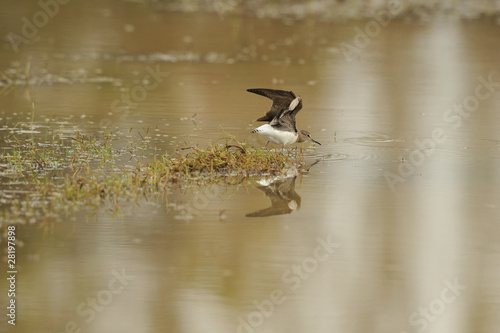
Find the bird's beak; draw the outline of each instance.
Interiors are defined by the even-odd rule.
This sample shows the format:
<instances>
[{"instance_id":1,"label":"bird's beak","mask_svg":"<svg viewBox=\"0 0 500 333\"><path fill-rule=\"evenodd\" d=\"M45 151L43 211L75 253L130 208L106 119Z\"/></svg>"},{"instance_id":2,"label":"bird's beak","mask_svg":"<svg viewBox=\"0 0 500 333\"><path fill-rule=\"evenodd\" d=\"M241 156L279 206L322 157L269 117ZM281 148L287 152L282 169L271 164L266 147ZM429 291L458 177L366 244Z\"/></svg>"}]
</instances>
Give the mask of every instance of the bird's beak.
<instances>
[{"instance_id":1,"label":"bird's beak","mask_svg":"<svg viewBox=\"0 0 500 333\"><path fill-rule=\"evenodd\" d=\"M316 144L320 145L322 144L317 141L311 138L310 138L312 142L316 143Z\"/></svg>"}]
</instances>

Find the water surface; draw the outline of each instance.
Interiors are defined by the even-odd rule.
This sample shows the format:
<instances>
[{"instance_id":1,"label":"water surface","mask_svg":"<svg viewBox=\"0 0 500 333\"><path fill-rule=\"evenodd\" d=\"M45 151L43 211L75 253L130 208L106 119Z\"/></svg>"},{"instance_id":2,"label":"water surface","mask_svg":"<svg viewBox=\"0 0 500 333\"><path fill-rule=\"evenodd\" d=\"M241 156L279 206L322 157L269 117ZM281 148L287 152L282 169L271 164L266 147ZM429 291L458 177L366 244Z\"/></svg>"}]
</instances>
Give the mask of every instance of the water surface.
<instances>
[{"instance_id":1,"label":"water surface","mask_svg":"<svg viewBox=\"0 0 500 333\"><path fill-rule=\"evenodd\" d=\"M18 225L18 315L15 329L2 320L1 326L13 332L70 332L78 327L84 332L464 332L498 332L499 323L498 220L500 137L498 132L500 89L498 26L488 21L462 22L444 19L426 23L392 21L352 58L345 58L342 42L355 46L356 28L363 29L368 21L338 24L301 20L288 22L244 16L165 12L137 4L122 5L69 3L38 34L39 40L21 46L17 54L4 40L0 57L1 71L13 82L4 84L0 101L1 150L10 151L12 137L41 139L51 136L70 138L78 131L101 138L103 131L113 132L115 149L126 147L128 141L147 140L152 152L173 152L177 146L216 142L226 132L255 147L264 147L265 139L249 133L258 124L253 121L269 109L270 101L244 91L248 88L290 89L303 98L304 108L297 117L298 127L310 131L321 146L307 148L307 160L314 164L306 174L264 186L270 182L174 188L164 196L124 206L119 213L89 208L58 219ZM11 15L1 15L6 28L18 32L25 9L13 4ZM16 181L4 176L0 180L5 195L15 193Z\"/></svg>"}]
</instances>

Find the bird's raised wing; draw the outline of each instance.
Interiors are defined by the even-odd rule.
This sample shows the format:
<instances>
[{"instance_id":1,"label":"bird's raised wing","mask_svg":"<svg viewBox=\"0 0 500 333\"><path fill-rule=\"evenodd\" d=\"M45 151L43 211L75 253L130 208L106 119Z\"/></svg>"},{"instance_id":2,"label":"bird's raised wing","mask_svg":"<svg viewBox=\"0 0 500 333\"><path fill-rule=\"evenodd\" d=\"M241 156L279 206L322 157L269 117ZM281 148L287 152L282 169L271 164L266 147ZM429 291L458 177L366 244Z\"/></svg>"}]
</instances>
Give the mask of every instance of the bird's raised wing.
<instances>
[{"instance_id":1,"label":"bird's raised wing","mask_svg":"<svg viewBox=\"0 0 500 333\"><path fill-rule=\"evenodd\" d=\"M293 128L297 132L295 117L302 107L302 100L300 96L293 99L289 106L281 110L273 119L270 123L271 126L282 126L286 128Z\"/></svg>"},{"instance_id":2,"label":"bird's raised wing","mask_svg":"<svg viewBox=\"0 0 500 333\"><path fill-rule=\"evenodd\" d=\"M295 94L291 91L278 90L270 89L262 89L247 89L247 91L269 98L273 101L271 108L264 116L257 119L257 121L265 121L270 122L279 114L284 110L288 109L288 108L292 102L296 98Z\"/></svg>"}]
</instances>

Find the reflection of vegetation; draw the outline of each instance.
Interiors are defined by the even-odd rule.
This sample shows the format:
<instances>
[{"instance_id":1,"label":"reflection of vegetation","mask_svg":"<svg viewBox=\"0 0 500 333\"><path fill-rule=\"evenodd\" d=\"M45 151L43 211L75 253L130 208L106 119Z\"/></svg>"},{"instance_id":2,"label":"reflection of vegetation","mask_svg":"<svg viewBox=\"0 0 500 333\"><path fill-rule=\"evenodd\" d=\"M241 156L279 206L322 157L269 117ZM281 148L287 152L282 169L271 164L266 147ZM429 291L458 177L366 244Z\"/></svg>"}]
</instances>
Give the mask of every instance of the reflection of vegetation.
<instances>
[{"instance_id":1,"label":"reflection of vegetation","mask_svg":"<svg viewBox=\"0 0 500 333\"><path fill-rule=\"evenodd\" d=\"M325 21L332 21L350 19L372 19L375 11L385 10L392 7L399 6L403 7L399 13L398 18L426 19L434 15L443 14L468 19L479 18L483 16L496 16L500 13L496 0L485 0L481 1L473 0L448 1L424 0L387 0L383 1L361 0L291 0L287 1L275 0L257 0L253 1L227 0L206 1L202 0L149 0L156 9L175 11L192 12L202 11L209 12L214 12L220 15L233 14L241 14L278 19L296 19L313 18Z\"/></svg>"},{"instance_id":2,"label":"reflection of vegetation","mask_svg":"<svg viewBox=\"0 0 500 333\"><path fill-rule=\"evenodd\" d=\"M112 135L105 133L102 141L78 133L68 142L54 140L49 144L42 144L31 141L17 143L11 151L0 155L0 176L2 180L2 187L9 190L0 195L0 202L3 207L0 217L0 224L11 223L41 222L45 224L73 215L80 207L94 208L94 212L103 207L112 213L119 212L121 204L133 202L138 204L141 199L165 194L170 187L191 184L212 184L216 183L229 184L240 183L257 176L281 174L291 166L304 166L304 156L302 150L296 150L285 153L250 148L233 138L226 138L225 143L213 144L205 148L192 146L179 148L173 156L166 154L154 157L152 161L146 162L136 159L135 155L141 148L132 144L120 153L111 146ZM133 167L124 163L123 157L137 161Z\"/></svg>"}]
</instances>

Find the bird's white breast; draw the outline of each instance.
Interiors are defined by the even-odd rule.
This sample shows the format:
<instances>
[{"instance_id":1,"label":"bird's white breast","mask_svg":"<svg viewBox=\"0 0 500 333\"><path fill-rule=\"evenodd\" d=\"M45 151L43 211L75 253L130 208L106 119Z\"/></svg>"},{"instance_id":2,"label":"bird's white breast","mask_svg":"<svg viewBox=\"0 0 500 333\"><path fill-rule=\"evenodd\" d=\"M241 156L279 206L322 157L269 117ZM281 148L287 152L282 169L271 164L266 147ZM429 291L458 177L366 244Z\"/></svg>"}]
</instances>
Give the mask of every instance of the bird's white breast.
<instances>
[{"instance_id":1,"label":"bird's white breast","mask_svg":"<svg viewBox=\"0 0 500 333\"><path fill-rule=\"evenodd\" d=\"M269 141L275 144L282 145L287 145L296 142L298 135L297 133L285 131L278 130L274 128L269 124L265 124L255 129L254 131L262 135Z\"/></svg>"}]
</instances>

